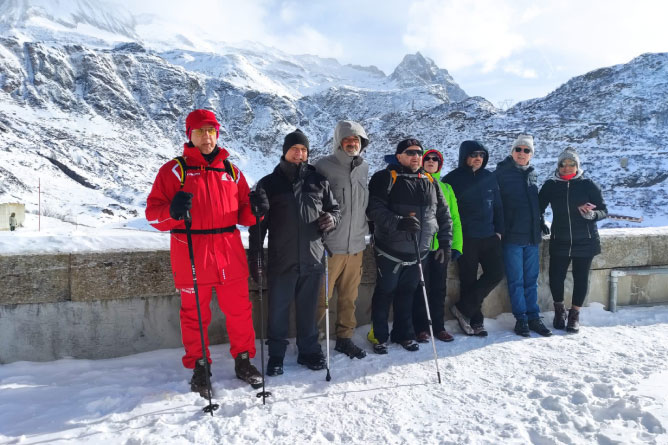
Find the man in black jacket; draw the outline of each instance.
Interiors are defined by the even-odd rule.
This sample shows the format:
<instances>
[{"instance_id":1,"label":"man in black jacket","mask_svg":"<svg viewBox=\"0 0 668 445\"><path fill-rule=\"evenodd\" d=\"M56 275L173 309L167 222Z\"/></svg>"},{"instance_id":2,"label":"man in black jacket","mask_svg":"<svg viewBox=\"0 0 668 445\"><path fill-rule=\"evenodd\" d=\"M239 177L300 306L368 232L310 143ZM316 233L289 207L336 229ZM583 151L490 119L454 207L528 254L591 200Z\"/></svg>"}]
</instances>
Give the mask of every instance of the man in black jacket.
<instances>
[{"instance_id":1,"label":"man in black jacket","mask_svg":"<svg viewBox=\"0 0 668 445\"><path fill-rule=\"evenodd\" d=\"M503 210L498 185L494 174L485 169L489 156L488 150L479 141L467 140L460 145L458 166L441 180L451 186L457 198L463 234L463 255L459 258L460 290L460 300L450 308L464 334L484 337L488 335L484 325L484 317L481 310L483 301L503 278L503 263L501 245L501 239L504 232ZM478 278L478 265L482 266L483 274Z\"/></svg>"},{"instance_id":2,"label":"man in black jacket","mask_svg":"<svg viewBox=\"0 0 668 445\"><path fill-rule=\"evenodd\" d=\"M251 209L256 216L263 216L260 236L257 225L249 227L249 270L255 281L259 278L259 266L262 256L258 257L267 230L269 231L267 276L269 289L268 340L269 357L267 376L283 374L283 360L288 343L289 304L294 300L295 304L298 356L298 363L314 370L324 369L325 359L318 341L316 314L319 290L324 270L322 262L324 250L322 239L323 234L335 228L340 218L339 206L333 195L328 182L313 166L307 163L309 152L309 140L299 129L286 136L283 146L283 155L274 171L260 180L250 195Z\"/></svg>"},{"instance_id":3,"label":"man in black jacket","mask_svg":"<svg viewBox=\"0 0 668 445\"><path fill-rule=\"evenodd\" d=\"M539 273L539 244L541 240L541 219L538 199L537 176L530 161L534 153L534 144L532 135L520 134L512 145L511 154L498 164L495 172L503 203L505 230L503 241L503 255L509 295L513 314L516 319L515 334L529 338L531 330L543 336L551 336L551 332L541 321L537 298L537 281Z\"/></svg>"},{"instance_id":4,"label":"man in black jacket","mask_svg":"<svg viewBox=\"0 0 668 445\"><path fill-rule=\"evenodd\" d=\"M395 155L386 156L387 167L373 175L369 184L369 203L366 214L375 225L374 242L377 271L376 285L372 299L372 315L375 353L386 354L388 338L410 351L419 350L412 324L412 314L413 296L419 283L419 272L417 261L427 257L433 235L437 233L440 248L436 255L449 259L452 236L451 221L448 207L438 184L422 168L422 145L417 139L406 139L398 144ZM388 318L391 303L394 309L394 320L391 336L388 331ZM420 259L416 258L415 236L418 242Z\"/></svg>"}]
</instances>

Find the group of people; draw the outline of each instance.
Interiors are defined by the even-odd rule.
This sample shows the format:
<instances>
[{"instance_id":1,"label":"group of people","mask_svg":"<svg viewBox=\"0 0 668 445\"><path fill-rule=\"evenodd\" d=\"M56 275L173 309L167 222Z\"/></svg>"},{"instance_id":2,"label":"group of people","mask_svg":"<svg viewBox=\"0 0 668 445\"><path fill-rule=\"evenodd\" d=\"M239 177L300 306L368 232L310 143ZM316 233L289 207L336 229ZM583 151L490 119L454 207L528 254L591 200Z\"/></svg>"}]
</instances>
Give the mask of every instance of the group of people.
<instances>
[{"instance_id":1,"label":"group of people","mask_svg":"<svg viewBox=\"0 0 668 445\"><path fill-rule=\"evenodd\" d=\"M375 254L376 282L371 305L372 328L367 336L375 353L387 355L390 341L409 351L417 351L421 342L455 340L445 328L445 297L448 262L459 263L460 299L449 309L466 335L487 336L481 304L506 274L517 335L530 336L530 330L547 337L552 333L542 322L537 301L540 235L550 232L542 217L549 204L552 208L549 278L555 308L554 329L579 330L579 310L586 296L592 258L601 251L596 222L608 214L599 186L584 176L577 153L569 147L559 156L557 169L538 192L536 174L531 163L535 146L531 135L520 135L512 145L510 155L498 164L495 173L486 169L490 153L480 141L464 141L459 148L459 166L441 177L445 157L437 150L424 148L418 138L400 140L393 155L386 155L387 166L369 178L369 166L362 156L370 140L361 124L348 120L339 121L334 131L333 152L310 165L310 141L299 129L285 136L280 159L273 172L260 179L251 191L242 172L228 160L229 153L217 144L220 125L213 112L199 109L188 114L183 155L162 165L147 200L146 219L157 229L171 231L171 257L175 286L181 291L181 328L184 347L183 366L193 370L190 389L207 397L210 358L206 330L211 320L210 303L214 287L223 311L237 377L258 388L264 378L250 361L256 353L247 275L259 282L265 266L269 289L267 327L267 376L281 375L287 347L291 304L295 308L297 362L315 371L327 365L319 340L319 328L334 292L337 296L336 351L361 360L367 353L353 341L356 304L362 273L362 260L369 233ZM564 281L571 261L574 281L572 304L567 315L564 303ZM236 225L249 226L248 260ZM201 341L197 310L201 313L205 340ZM263 246L268 231L268 255L265 262ZM391 332L388 323L391 308L394 314Z\"/></svg>"}]
</instances>

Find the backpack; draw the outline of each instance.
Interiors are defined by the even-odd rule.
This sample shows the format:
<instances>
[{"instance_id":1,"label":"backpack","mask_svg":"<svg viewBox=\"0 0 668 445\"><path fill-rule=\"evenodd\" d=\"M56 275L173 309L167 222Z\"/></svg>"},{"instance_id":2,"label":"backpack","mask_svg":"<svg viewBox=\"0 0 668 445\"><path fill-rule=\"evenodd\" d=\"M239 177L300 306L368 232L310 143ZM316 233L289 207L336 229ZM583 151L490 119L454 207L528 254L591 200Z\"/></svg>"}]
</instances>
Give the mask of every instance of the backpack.
<instances>
[{"instance_id":1,"label":"backpack","mask_svg":"<svg viewBox=\"0 0 668 445\"><path fill-rule=\"evenodd\" d=\"M391 180L387 188L388 197L393 187L396 182L398 176L411 177L424 178L428 179L428 180L433 183L434 179L430 174L426 172L422 173L418 172L419 173L398 173L395 169L390 171L391 176Z\"/></svg>"},{"instance_id":2,"label":"backpack","mask_svg":"<svg viewBox=\"0 0 668 445\"><path fill-rule=\"evenodd\" d=\"M238 181L237 168L230 162L226 159L223 160L225 168L220 168L205 166L188 166L183 156L179 156L173 159L178 163L181 168L180 180L180 184L181 188L183 188L187 177L186 172L188 170L200 170L222 172L226 172L233 180L236 184Z\"/></svg>"}]
</instances>

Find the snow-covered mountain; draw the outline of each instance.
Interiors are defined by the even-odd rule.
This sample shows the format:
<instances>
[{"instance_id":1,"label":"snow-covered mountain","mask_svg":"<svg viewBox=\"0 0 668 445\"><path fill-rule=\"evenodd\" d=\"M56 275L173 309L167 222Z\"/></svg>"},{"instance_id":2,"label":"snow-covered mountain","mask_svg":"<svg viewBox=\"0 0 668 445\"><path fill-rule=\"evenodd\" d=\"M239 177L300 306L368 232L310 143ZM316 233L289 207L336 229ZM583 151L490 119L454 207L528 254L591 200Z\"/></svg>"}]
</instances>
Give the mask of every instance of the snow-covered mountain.
<instances>
[{"instance_id":1,"label":"snow-covered mountain","mask_svg":"<svg viewBox=\"0 0 668 445\"><path fill-rule=\"evenodd\" d=\"M403 137L412 135L445 152L449 167L454 167L460 141L473 138L482 140L492 151L490 166L504 158L517 132L528 131L536 137L537 155L535 159L541 182L552 172L558 152L570 144L578 148L590 174L602 184L610 208L620 213L643 214L648 225L668 224L667 154L668 116L668 54L645 54L624 65L604 68L573 79L544 98L529 100L502 112L482 97L469 97L448 73L420 54L407 55L390 76L374 67L353 66L310 55L291 55L254 43L235 48L206 41L200 45L190 36L142 35L150 21L102 3L85 0L61 1L8 0L0 4L0 202L25 201L30 211L38 208L38 182L41 186L42 204L50 214L90 225L142 215L146 197L159 166L182 150L185 115L194 108L214 109L223 126L219 140L252 182L272 170L280 155L283 136L298 126L310 137L313 159L330 152L334 125L341 118L359 120L372 138L366 154L374 170L382 167L382 157Z\"/></svg>"}]
</instances>

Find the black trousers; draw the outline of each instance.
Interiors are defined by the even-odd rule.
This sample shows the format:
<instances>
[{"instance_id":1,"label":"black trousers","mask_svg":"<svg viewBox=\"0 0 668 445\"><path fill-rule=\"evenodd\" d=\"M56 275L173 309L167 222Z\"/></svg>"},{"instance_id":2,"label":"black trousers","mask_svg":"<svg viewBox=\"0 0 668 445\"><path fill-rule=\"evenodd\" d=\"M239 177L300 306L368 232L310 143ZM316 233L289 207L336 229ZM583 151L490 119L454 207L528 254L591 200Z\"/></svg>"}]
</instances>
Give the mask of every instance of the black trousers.
<instances>
[{"instance_id":1,"label":"black trousers","mask_svg":"<svg viewBox=\"0 0 668 445\"><path fill-rule=\"evenodd\" d=\"M444 310L447 276L447 270L449 258L445 258L444 263L441 263L434 258L435 252L431 251L422 263L429 308L434 335L444 330ZM413 297L413 325L416 333L429 331L429 327L422 286L418 286Z\"/></svg>"},{"instance_id":2,"label":"black trousers","mask_svg":"<svg viewBox=\"0 0 668 445\"><path fill-rule=\"evenodd\" d=\"M316 321L316 311L322 278L322 274L312 274L300 275L296 273L287 273L274 277L269 277L268 320L267 341L269 356L284 357L288 343L287 339L289 326L290 304L294 300L297 333L296 341L300 355L322 351L318 342L318 331Z\"/></svg>"},{"instance_id":3,"label":"black trousers","mask_svg":"<svg viewBox=\"0 0 668 445\"><path fill-rule=\"evenodd\" d=\"M417 264L410 266L401 266L395 271L397 264L381 255L375 254L377 270L376 284L372 298L372 317L374 336L381 343L387 342L390 337L393 342L401 342L407 340L414 339L415 335L412 323L412 316L413 296L419 282L419 273ZM394 320L391 337L389 333L388 321L391 304L394 310Z\"/></svg>"},{"instance_id":4,"label":"black trousers","mask_svg":"<svg viewBox=\"0 0 668 445\"><path fill-rule=\"evenodd\" d=\"M569 265L572 261L573 290L572 299L572 305L580 307L583 305L588 292L589 282L589 274L593 257L575 257L551 255L549 267L549 284L552 296L554 302L564 302L564 283Z\"/></svg>"},{"instance_id":5,"label":"black trousers","mask_svg":"<svg viewBox=\"0 0 668 445\"><path fill-rule=\"evenodd\" d=\"M471 325L478 325L483 323L484 319L481 309L482 304L487 295L494 289L503 278L504 272L503 255L501 241L496 234L487 238L464 238L463 247L463 255L458 259L460 282L460 300L456 305L460 312L470 319ZM478 279L478 265L482 267L483 273Z\"/></svg>"}]
</instances>

